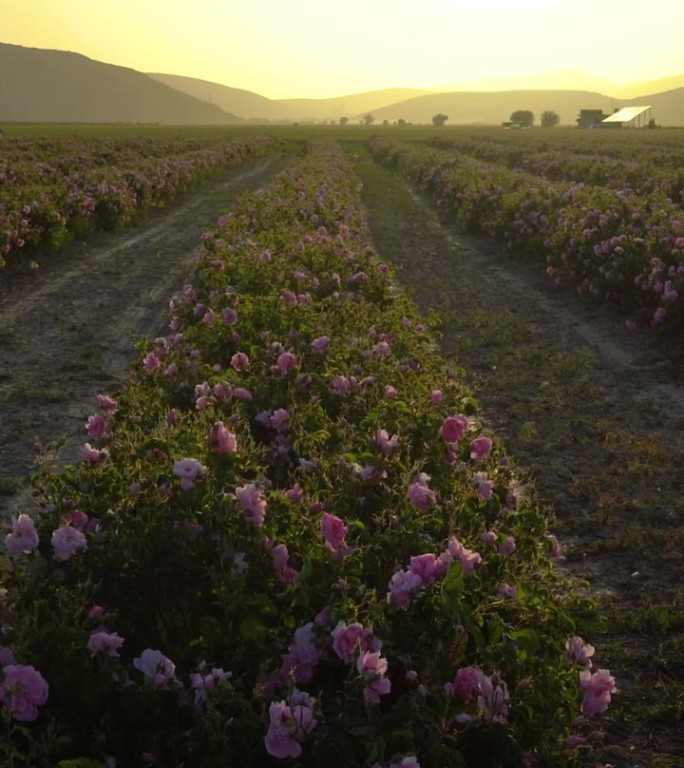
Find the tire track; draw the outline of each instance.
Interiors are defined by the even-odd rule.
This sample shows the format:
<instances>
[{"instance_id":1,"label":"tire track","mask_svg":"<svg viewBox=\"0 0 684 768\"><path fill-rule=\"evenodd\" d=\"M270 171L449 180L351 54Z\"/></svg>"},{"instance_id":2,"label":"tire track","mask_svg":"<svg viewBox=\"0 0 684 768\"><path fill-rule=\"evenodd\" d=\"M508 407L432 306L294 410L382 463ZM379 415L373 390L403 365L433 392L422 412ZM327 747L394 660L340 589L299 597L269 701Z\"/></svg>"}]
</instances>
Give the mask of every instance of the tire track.
<instances>
[{"instance_id":1,"label":"tire track","mask_svg":"<svg viewBox=\"0 0 684 768\"><path fill-rule=\"evenodd\" d=\"M60 466L75 461L86 437L83 426L86 417L96 409L95 394L116 389L135 355L134 339L152 338L165 332L165 315L169 297L182 286L203 233L238 195L260 189L289 162L285 156L270 156L229 171L222 179L203 183L194 194L187 195L131 233L93 236L93 245L73 245L32 279L3 290L0 300L0 519L6 518L28 500L28 480L43 456L52 454L51 443L63 442L57 457Z\"/></svg>"}]
</instances>

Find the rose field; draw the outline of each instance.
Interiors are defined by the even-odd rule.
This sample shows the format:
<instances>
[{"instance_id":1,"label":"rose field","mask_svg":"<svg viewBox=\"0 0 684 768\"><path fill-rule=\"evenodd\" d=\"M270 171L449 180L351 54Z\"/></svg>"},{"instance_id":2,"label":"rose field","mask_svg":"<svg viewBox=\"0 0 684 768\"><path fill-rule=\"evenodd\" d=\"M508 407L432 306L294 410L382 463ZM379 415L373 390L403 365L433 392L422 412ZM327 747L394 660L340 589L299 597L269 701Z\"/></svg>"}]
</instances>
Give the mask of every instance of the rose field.
<instances>
[{"instance_id":1,"label":"rose field","mask_svg":"<svg viewBox=\"0 0 684 768\"><path fill-rule=\"evenodd\" d=\"M56 138L19 137L3 144L0 160L0 267L26 253L58 249L70 240L96 229L112 229L127 226L153 209L168 203L202 178L226 166L238 164L250 156L268 149L273 140L258 137L237 139L210 137L197 138L173 137L166 138L77 136Z\"/></svg>"},{"instance_id":2,"label":"rose field","mask_svg":"<svg viewBox=\"0 0 684 768\"><path fill-rule=\"evenodd\" d=\"M379 138L371 140L374 156L410 175L419 187L430 191L447 215L452 215L470 230L486 233L501 242L506 251L539 259L554 282L600 298L624 312L630 329L640 322L658 326L665 323L681 327L684 316L684 209L681 204L684 175L681 146L676 144L646 148L625 142L626 158L615 159L585 146L585 153L570 150L574 145L549 150L536 134L537 145L467 139L435 141L439 149Z\"/></svg>"},{"instance_id":3,"label":"rose field","mask_svg":"<svg viewBox=\"0 0 684 768\"><path fill-rule=\"evenodd\" d=\"M646 469L621 442L616 486L634 486L634 519L610 517L606 476L614 480L593 451L610 454L611 431L594 440L581 430L596 428L590 370L570 357L535 349L535 362L521 358L525 381L511 379L503 358L519 358L533 341L513 341L491 305L486 275L448 255L444 226L497 244L497 265L518 261L568 302L570 316L596 306L629 339L675 348L684 321L683 139L679 131L638 144L634 136L577 136L578 131L276 129L236 137L11 137L0 145L0 275L28 293L44 269L57 276L68 268L73 243L99 232L130 230L204 180L290 146L285 168L204 226L178 290L168 298L163 335L136 339L137 352L115 387L101 386L94 377L78 426L78 457L30 474L31 493L20 498L0 525L0 767L128 768L128 767L339 766L340 768L560 768L566 766L645 767L610 749L622 713L644 695L645 682L605 632L614 615L566 553L602 536L564 495L574 520L560 523L550 503L544 465L556 465L562 449L586 450L585 462L606 482L580 504L599 510L604 525L632 537L646 558L662 544L676 583L682 510L667 505L679 495L680 443L670 442L671 463ZM666 623L649 614L654 627L646 655L668 666L651 689L670 684L671 703L658 722L676 730L684 719L680 595L662 589L671 609ZM525 423L515 429L522 440L501 438L501 390L517 398ZM652 750L654 768L674 768L678 740ZM591 484L570 451L562 455L583 494ZM430 197L443 224L422 222ZM655 507L641 484L659 489ZM640 615L647 602L632 601L631 616ZM634 533L638 518L654 539ZM538 409L537 393L557 396ZM488 349L502 349L501 358L487 358Z\"/></svg>"}]
</instances>

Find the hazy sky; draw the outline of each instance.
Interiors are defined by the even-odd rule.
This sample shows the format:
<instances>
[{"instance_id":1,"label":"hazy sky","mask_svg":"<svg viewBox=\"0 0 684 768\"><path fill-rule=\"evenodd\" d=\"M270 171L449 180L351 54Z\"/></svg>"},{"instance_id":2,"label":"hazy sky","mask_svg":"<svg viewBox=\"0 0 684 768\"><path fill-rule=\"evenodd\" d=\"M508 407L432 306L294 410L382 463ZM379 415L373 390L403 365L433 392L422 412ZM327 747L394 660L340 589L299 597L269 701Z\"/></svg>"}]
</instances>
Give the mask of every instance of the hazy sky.
<instances>
[{"instance_id":1,"label":"hazy sky","mask_svg":"<svg viewBox=\"0 0 684 768\"><path fill-rule=\"evenodd\" d=\"M174 0L0 0L0 42L78 52L99 60L144 71L187 75L257 92L271 98L321 98L391 87L429 88L487 78L528 74L571 67L617 82L634 82L684 73L684 0L472 0Z\"/></svg>"}]
</instances>

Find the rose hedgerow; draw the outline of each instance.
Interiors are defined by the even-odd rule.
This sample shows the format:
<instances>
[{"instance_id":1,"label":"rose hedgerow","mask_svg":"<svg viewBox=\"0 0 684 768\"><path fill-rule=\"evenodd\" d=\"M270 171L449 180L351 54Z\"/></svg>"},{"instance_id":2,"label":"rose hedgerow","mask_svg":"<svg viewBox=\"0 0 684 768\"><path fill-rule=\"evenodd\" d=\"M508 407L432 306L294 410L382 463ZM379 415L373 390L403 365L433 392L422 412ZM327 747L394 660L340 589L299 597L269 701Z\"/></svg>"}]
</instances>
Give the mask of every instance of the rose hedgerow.
<instances>
[{"instance_id":1,"label":"rose hedgerow","mask_svg":"<svg viewBox=\"0 0 684 768\"><path fill-rule=\"evenodd\" d=\"M26 519L9 531L0 618L3 645L47 682L50 694L39 707L28 741L9 716L11 749L37 752L45 763L80 757L130 766L152 756L160 764L263 766L288 758L300 766L359 765L483 766L525 760L551 766L567 764L566 738L591 738L590 718L603 712L616 688L607 670L586 678L579 616L591 608L585 597L554 570L550 536L543 516L521 496L507 456L480 428L473 401L460 382L448 374L416 309L372 251L359 205L358 183L339 148L314 143L307 154L260 194L247 196L208 233L190 283L171 301L170 334L141 347L140 360L113 408L103 395L97 401L107 426L74 469L36 478L40 509L30 509L36 537ZM467 696L457 692L464 669L476 669ZM55 558L51 536L69 528L75 533L64 539Z\"/></svg>"},{"instance_id":2,"label":"rose hedgerow","mask_svg":"<svg viewBox=\"0 0 684 768\"><path fill-rule=\"evenodd\" d=\"M627 184L619 188L549 180L503 164L473 158L456 146L447 152L377 137L368 143L376 158L410 176L417 185L430 191L446 214L452 215L467 228L493 236L508 250L542 262L550 278L583 294L597 297L627 315L626 325L634 329L637 316L654 328L664 324L676 329L684 320L684 215L681 208L681 197L671 200L663 190L645 191ZM648 168L643 168L640 178L648 176Z\"/></svg>"},{"instance_id":3,"label":"rose hedgerow","mask_svg":"<svg viewBox=\"0 0 684 768\"><path fill-rule=\"evenodd\" d=\"M51 139L22 137L4 141L0 169L0 269L8 261L61 247L72 238L95 229L112 229L127 225L156 207L169 202L201 179L220 169L236 165L255 155L276 147L274 139L266 136L237 138L214 137L200 139L123 137L115 138L65 136Z\"/></svg>"}]
</instances>

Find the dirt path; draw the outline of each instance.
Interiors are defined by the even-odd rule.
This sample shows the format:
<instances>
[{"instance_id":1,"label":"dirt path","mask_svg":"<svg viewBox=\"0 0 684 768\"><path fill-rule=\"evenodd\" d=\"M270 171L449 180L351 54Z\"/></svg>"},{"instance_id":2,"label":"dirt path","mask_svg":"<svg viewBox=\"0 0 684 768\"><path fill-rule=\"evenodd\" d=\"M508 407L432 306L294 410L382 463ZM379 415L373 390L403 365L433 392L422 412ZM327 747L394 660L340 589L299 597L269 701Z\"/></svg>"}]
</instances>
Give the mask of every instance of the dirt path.
<instances>
[{"instance_id":1,"label":"dirt path","mask_svg":"<svg viewBox=\"0 0 684 768\"><path fill-rule=\"evenodd\" d=\"M597 648L597 664L614 672L620 692L605 719L605 738L596 765L672 768L684 765L684 695L684 560L681 553L684 542L684 351L680 340L650 331L628 333L621 318L554 286L540 267L511 260L488 238L468 236L440 218L433 202L411 191L407 183L372 163L360 150L357 165L364 184L364 199L376 248L383 258L395 265L400 283L406 285L423 311L437 310L441 318L441 348L450 366L461 366L479 401L484 422L504 443L560 537L565 556L561 568L588 583L590 594L599 599L601 624L591 640Z\"/></svg>"},{"instance_id":2,"label":"dirt path","mask_svg":"<svg viewBox=\"0 0 684 768\"><path fill-rule=\"evenodd\" d=\"M152 217L147 223L125 234L94 235L89 244L74 245L31 277L17 278L0 272L0 520L15 510L26 492L28 480L40 455L54 441L66 440L58 456L61 464L72 462L86 438L83 426L85 417L96 409L95 394L114 391L122 381L135 351L134 340L165 334L165 312L170 296L182 286L203 230L212 225L223 210L241 193L259 188L286 166L286 158L273 155L227 172L222 178L203 183L198 189Z\"/></svg>"}]
</instances>

